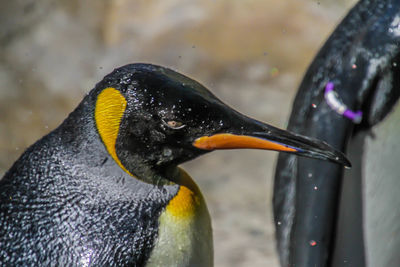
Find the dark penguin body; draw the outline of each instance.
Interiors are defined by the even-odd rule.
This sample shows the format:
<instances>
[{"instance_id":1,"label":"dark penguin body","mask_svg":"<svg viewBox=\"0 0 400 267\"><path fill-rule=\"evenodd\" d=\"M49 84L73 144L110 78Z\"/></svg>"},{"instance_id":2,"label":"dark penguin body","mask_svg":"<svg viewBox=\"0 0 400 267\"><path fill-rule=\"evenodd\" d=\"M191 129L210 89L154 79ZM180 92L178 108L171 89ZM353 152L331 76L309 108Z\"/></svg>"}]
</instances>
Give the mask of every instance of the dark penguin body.
<instances>
[{"instance_id":1,"label":"dark penguin body","mask_svg":"<svg viewBox=\"0 0 400 267\"><path fill-rule=\"evenodd\" d=\"M365 187L368 165L373 166L374 162L366 161L365 136L373 136L374 128L392 112L400 96L399 84L400 35L399 31L400 1L379 1L361 0L349 13L329 38L310 66L301 84L294 103L288 127L289 130L324 140L340 150L348 150L353 164L353 169L344 172L335 165L324 162L318 163L304 159L296 158L286 154L281 154L277 164L274 191L274 210L279 252L282 266L363 266L367 263L366 258L375 248L385 246L378 236L367 244L369 252L365 252L365 237L371 227L363 213L364 203L372 196L362 191ZM354 111L360 110L363 114L361 122L357 124L331 108L324 97L327 82L334 82L336 95L348 108ZM375 266L397 266L400 261L393 261L398 253L399 245L393 249L386 248L386 252L392 251L386 260L392 259L391 264L386 265L375 256ZM392 205L390 214L396 213L400 216L397 205L388 203L386 209ZM387 144L379 150L392 150L395 144ZM389 177L375 178L384 183ZM397 223L393 222L391 230L397 229ZM377 211L367 210L371 215ZM370 153L380 154L377 150Z\"/></svg>"},{"instance_id":2,"label":"dark penguin body","mask_svg":"<svg viewBox=\"0 0 400 267\"><path fill-rule=\"evenodd\" d=\"M6 174L0 182L0 210L2 214L0 218L0 261L14 265L55 265L59 264L86 265L142 265L150 255L157 234L158 222L150 218L157 218L161 211L178 191L178 186L165 186L161 188L144 183L140 183L141 190L137 190L139 181L126 174L113 160L102 143L96 129L94 118L88 114L94 114L96 92L92 92L83 101L75 111L71 113L61 126L29 148Z\"/></svg>"},{"instance_id":3,"label":"dark penguin body","mask_svg":"<svg viewBox=\"0 0 400 267\"><path fill-rule=\"evenodd\" d=\"M99 83L59 127L29 148L4 176L0 183L0 262L12 265L127 266L211 266L213 262L211 223L204 199L193 180L176 165L216 149L251 148L277 150L335 162L346 165L350 164L344 155L323 142L287 132L249 118L229 108L198 83L180 74L166 68L147 64L131 64L115 70Z\"/></svg>"}]
</instances>

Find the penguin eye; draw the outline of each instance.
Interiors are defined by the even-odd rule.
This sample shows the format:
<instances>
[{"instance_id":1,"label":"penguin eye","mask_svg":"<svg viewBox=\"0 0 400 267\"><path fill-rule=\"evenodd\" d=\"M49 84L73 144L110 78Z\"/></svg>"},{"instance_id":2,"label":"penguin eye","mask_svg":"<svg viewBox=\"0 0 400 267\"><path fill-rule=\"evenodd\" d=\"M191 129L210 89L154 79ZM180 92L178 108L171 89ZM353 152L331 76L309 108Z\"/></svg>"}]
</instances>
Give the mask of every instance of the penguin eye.
<instances>
[{"instance_id":1,"label":"penguin eye","mask_svg":"<svg viewBox=\"0 0 400 267\"><path fill-rule=\"evenodd\" d=\"M172 129L181 129L185 127L186 125L185 126L182 122L171 120L166 120L168 121L162 120L163 124Z\"/></svg>"}]
</instances>

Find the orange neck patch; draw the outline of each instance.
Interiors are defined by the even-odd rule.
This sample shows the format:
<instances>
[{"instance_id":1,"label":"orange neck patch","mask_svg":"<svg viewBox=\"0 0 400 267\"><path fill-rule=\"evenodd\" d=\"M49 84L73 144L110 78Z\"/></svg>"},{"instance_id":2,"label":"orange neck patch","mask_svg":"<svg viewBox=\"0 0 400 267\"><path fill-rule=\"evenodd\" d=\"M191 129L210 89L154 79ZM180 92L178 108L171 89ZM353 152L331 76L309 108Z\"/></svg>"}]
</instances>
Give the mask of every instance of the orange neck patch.
<instances>
[{"instance_id":1,"label":"orange neck patch","mask_svg":"<svg viewBox=\"0 0 400 267\"><path fill-rule=\"evenodd\" d=\"M97 129L104 144L108 152L117 164L127 173L132 176L133 176L123 165L117 156L115 146L119 131L121 120L127 106L127 102L125 98L117 89L109 87L105 89L98 95L96 103L95 112L95 118Z\"/></svg>"},{"instance_id":2,"label":"orange neck patch","mask_svg":"<svg viewBox=\"0 0 400 267\"><path fill-rule=\"evenodd\" d=\"M174 198L172 198L166 208L166 211L175 217L179 217L180 219L184 218L188 218L192 217L195 213L197 208L200 204L200 200L198 196L192 191L186 187L181 185L177 194Z\"/></svg>"},{"instance_id":3,"label":"orange neck patch","mask_svg":"<svg viewBox=\"0 0 400 267\"><path fill-rule=\"evenodd\" d=\"M166 211L172 215L181 219L190 218L193 216L204 201L200 191L198 187L189 175L182 169L178 167L179 174L177 178L173 181L179 185L180 185L177 195L167 204Z\"/></svg>"}]
</instances>

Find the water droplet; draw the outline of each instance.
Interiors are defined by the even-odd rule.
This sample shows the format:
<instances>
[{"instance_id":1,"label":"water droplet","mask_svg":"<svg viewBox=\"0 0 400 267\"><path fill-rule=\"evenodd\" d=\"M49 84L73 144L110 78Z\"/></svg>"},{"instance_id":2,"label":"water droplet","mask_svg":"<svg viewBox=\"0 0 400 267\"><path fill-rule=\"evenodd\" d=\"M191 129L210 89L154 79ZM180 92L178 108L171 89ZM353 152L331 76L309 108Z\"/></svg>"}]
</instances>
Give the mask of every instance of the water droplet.
<instances>
[{"instance_id":1,"label":"water droplet","mask_svg":"<svg viewBox=\"0 0 400 267\"><path fill-rule=\"evenodd\" d=\"M355 65L354 63L352 66L352 69L356 69L357 67L356 63Z\"/></svg>"},{"instance_id":2,"label":"water droplet","mask_svg":"<svg viewBox=\"0 0 400 267\"><path fill-rule=\"evenodd\" d=\"M276 223L279 225L281 225L281 222L279 221Z\"/></svg>"},{"instance_id":3,"label":"water droplet","mask_svg":"<svg viewBox=\"0 0 400 267\"><path fill-rule=\"evenodd\" d=\"M164 156L168 157L172 155L172 150L168 148L164 148L163 153Z\"/></svg>"},{"instance_id":4,"label":"water droplet","mask_svg":"<svg viewBox=\"0 0 400 267\"><path fill-rule=\"evenodd\" d=\"M314 186L314 190L318 190L318 187L316 186Z\"/></svg>"},{"instance_id":5,"label":"water droplet","mask_svg":"<svg viewBox=\"0 0 400 267\"><path fill-rule=\"evenodd\" d=\"M396 64L398 63L394 62L391 64L395 67L398 65Z\"/></svg>"},{"instance_id":6,"label":"water droplet","mask_svg":"<svg viewBox=\"0 0 400 267\"><path fill-rule=\"evenodd\" d=\"M308 176L310 178L314 175L311 173L309 173Z\"/></svg>"}]
</instances>

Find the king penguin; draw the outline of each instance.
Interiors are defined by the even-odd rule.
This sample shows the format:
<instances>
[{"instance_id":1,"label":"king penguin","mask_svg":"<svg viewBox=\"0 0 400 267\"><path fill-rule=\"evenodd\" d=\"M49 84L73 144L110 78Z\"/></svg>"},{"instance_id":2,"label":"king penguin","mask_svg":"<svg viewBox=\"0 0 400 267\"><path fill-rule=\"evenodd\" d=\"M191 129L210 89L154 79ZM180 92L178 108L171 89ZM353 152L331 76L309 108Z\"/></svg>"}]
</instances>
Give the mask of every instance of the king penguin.
<instances>
[{"instance_id":1,"label":"king penguin","mask_svg":"<svg viewBox=\"0 0 400 267\"><path fill-rule=\"evenodd\" d=\"M179 168L179 164L216 149L249 148L275 150L338 163L347 166L351 165L344 155L324 142L294 134L244 116L226 105L199 83L170 69L148 64L131 64L116 69L96 85L60 126L28 148L4 176L0 182L0 261L2 265L27 266L213 266L213 249L211 221L204 199L196 184L185 171Z\"/></svg>"},{"instance_id":2,"label":"king penguin","mask_svg":"<svg viewBox=\"0 0 400 267\"><path fill-rule=\"evenodd\" d=\"M292 109L288 126L289 130L326 141L335 148L346 151L353 165L353 169L345 171L337 165L324 162L318 162L281 153L276 166L273 204L280 265L301 267L316 266L340 267L345 266L400 266L400 238L399 233L400 208L400 198L398 192L400 185L398 160L400 153L398 138L400 111L400 0L360 0L348 13L324 44L309 67L299 87ZM342 111L334 108L327 94L328 83L334 84L334 101ZM342 113L347 110L360 113L358 121Z\"/></svg>"}]
</instances>

